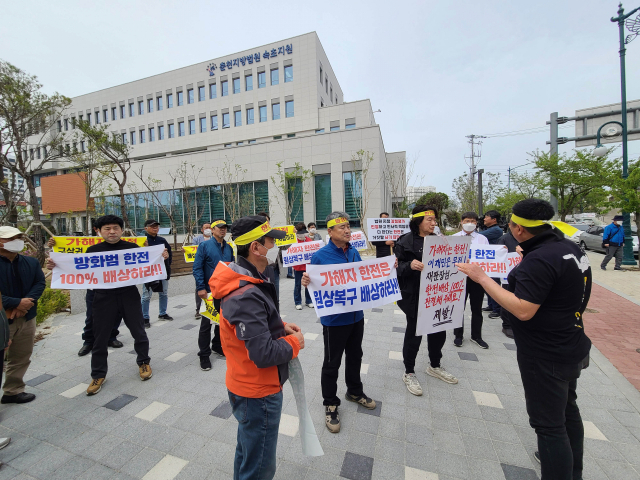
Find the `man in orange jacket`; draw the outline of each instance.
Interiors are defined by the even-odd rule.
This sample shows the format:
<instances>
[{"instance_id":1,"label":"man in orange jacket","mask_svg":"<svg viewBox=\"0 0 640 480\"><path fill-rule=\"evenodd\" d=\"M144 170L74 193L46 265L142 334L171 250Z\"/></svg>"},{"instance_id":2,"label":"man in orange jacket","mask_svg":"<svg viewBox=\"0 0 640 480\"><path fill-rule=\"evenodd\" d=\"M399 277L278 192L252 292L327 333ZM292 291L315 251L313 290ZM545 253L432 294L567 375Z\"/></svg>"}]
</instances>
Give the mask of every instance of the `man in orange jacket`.
<instances>
[{"instance_id":1,"label":"man in orange jacket","mask_svg":"<svg viewBox=\"0 0 640 480\"><path fill-rule=\"evenodd\" d=\"M233 413L238 421L237 444L234 465L234 480L269 480L274 477L276 469L276 449L283 397L282 386L288 378L288 362L297 356L300 350L304 348L304 338L298 325L284 323L280 317L275 287L263 273L268 264L267 251L275 246L274 238L284 238L285 232L272 229L264 216L247 216L236 221L231 228L232 238L237 247L237 262L227 264L219 262L209 282L216 306L220 314L220 332L227 363L226 384Z\"/></svg>"}]
</instances>

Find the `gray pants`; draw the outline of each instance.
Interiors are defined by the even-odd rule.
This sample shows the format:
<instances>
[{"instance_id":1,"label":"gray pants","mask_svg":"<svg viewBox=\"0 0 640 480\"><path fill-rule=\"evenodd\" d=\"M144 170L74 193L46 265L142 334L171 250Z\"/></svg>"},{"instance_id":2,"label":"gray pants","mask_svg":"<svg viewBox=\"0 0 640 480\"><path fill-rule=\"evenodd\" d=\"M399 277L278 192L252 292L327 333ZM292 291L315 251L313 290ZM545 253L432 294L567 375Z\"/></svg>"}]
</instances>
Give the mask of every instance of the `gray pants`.
<instances>
[{"instance_id":1,"label":"gray pants","mask_svg":"<svg viewBox=\"0 0 640 480\"><path fill-rule=\"evenodd\" d=\"M605 268L609 261L615 256L615 269L620 269L622 261L623 255L623 246L610 246L606 248L606 255L601 265L601 268Z\"/></svg>"}]
</instances>

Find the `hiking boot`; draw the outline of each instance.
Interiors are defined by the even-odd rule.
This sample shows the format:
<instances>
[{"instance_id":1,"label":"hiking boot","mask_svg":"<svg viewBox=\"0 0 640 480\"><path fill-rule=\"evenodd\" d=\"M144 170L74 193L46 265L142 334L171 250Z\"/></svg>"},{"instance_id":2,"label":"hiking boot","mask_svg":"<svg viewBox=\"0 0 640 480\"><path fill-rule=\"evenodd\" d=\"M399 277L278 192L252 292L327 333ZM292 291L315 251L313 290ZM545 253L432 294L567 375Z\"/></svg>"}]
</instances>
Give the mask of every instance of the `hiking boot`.
<instances>
[{"instance_id":1,"label":"hiking boot","mask_svg":"<svg viewBox=\"0 0 640 480\"><path fill-rule=\"evenodd\" d=\"M404 373L403 376L403 380L409 392L414 395L419 396L423 396L423 391L419 382L415 374L416 373Z\"/></svg>"},{"instance_id":2,"label":"hiking boot","mask_svg":"<svg viewBox=\"0 0 640 480\"><path fill-rule=\"evenodd\" d=\"M204 356L200 357L200 366L201 370L206 371L207 371L211 370L212 366L210 359L210 357L206 356L207 357Z\"/></svg>"},{"instance_id":3,"label":"hiking boot","mask_svg":"<svg viewBox=\"0 0 640 480\"><path fill-rule=\"evenodd\" d=\"M483 339L479 338L476 339L472 338L471 341L480 347L484 349L488 349L489 347L489 346Z\"/></svg>"},{"instance_id":4,"label":"hiking boot","mask_svg":"<svg viewBox=\"0 0 640 480\"><path fill-rule=\"evenodd\" d=\"M439 379L447 383L452 384L458 384L458 379L454 376L446 371L443 367L435 367L429 366L426 371L427 374L431 376Z\"/></svg>"},{"instance_id":5,"label":"hiking boot","mask_svg":"<svg viewBox=\"0 0 640 480\"><path fill-rule=\"evenodd\" d=\"M331 433L338 433L340 430L340 420L338 410L338 406L325 406L325 422L326 426Z\"/></svg>"},{"instance_id":6,"label":"hiking boot","mask_svg":"<svg viewBox=\"0 0 640 480\"><path fill-rule=\"evenodd\" d=\"M87 389L86 394L87 396L91 396L96 394L101 390L102 386L106 379L104 378L101 378L97 379L92 379L91 383Z\"/></svg>"},{"instance_id":7,"label":"hiking boot","mask_svg":"<svg viewBox=\"0 0 640 480\"><path fill-rule=\"evenodd\" d=\"M163 314L165 315L160 315L159 314L158 319L169 321L174 320L172 319L174 318L167 314Z\"/></svg>"},{"instance_id":8,"label":"hiking boot","mask_svg":"<svg viewBox=\"0 0 640 480\"><path fill-rule=\"evenodd\" d=\"M363 394L364 395L358 396L353 395L346 393L345 398L350 401L357 403L368 409L372 410L376 408L376 402L372 399Z\"/></svg>"},{"instance_id":9,"label":"hiking boot","mask_svg":"<svg viewBox=\"0 0 640 480\"><path fill-rule=\"evenodd\" d=\"M143 364L139 366L139 370L141 381L145 381L151 378L152 376L152 372L151 368L149 364Z\"/></svg>"},{"instance_id":10,"label":"hiking boot","mask_svg":"<svg viewBox=\"0 0 640 480\"><path fill-rule=\"evenodd\" d=\"M455 337L454 340L454 346L459 347L461 347L463 343L463 338L461 337Z\"/></svg>"}]
</instances>

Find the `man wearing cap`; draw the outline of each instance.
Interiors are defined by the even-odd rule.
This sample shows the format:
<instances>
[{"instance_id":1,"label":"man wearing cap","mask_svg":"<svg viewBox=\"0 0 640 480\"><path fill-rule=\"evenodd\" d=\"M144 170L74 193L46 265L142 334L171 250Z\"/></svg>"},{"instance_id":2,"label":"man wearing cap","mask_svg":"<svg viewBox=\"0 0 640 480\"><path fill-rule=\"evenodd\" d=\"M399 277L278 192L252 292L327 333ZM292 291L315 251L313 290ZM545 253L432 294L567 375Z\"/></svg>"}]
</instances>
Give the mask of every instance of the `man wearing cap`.
<instances>
[{"instance_id":1,"label":"man wearing cap","mask_svg":"<svg viewBox=\"0 0 640 480\"><path fill-rule=\"evenodd\" d=\"M269 262L267 251L275 246L274 238L285 238L285 232L272 229L264 216L248 216L237 220L231 227L233 240L237 247L238 262L227 264L219 262L209 283L220 317L220 327L222 344L227 354L226 386L233 413L238 421L237 442L234 465L234 479L240 480L259 479L269 480L274 477L276 469L276 450L283 398L282 385L288 380L288 364L304 347L304 338L298 325L284 323L278 311L275 287L263 273Z\"/></svg>"},{"instance_id":2,"label":"man wearing cap","mask_svg":"<svg viewBox=\"0 0 640 480\"><path fill-rule=\"evenodd\" d=\"M197 298L200 302L208 296L210 292L209 281L219 262L229 263L234 261L234 256L232 248L224 239L227 233L228 226L224 218L211 221L212 239L203 243L198 247L193 265L193 274L196 284ZM200 366L203 371L209 371L212 366L210 359L212 351L224 358L223 350L221 345L219 325L215 325L213 340L211 336L211 319L202 316L198 339ZM196 309L200 310L200 303Z\"/></svg>"},{"instance_id":3,"label":"man wearing cap","mask_svg":"<svg viewBox=\"0 0 640 480\"><path fill-rule=\"evenodd\" d=\"M158 318L162 320L173 320L173 317L167 314L168 298L168 284L171 274L172 252L171 247L165 238L158 236L160 223L153 219L149 219L145 221L144 228L146 232L148 246L164 245L168 252L168 257L165 261L167 276L167 280L161 280L163 290L159 295L159 314ZM142 300L141 298L143 315L145 323L145 328L150 328L149 306L153 291L145 285L143 288Z\"/></svg>"},{"instance_id":4,"label":"man wearing cap","mask_svg":"<svg viewBox=\"0 0 640 480\"><path fill-rule=\"evenodd\" d=\"M611 223L604 228L603 237L603 245L606 249L606 255L601 264L601 269L606 271L606 266L613 257L615 257L615 265L614 270L622 271L621 265L623 256L624 234L624 230L622 226L623 216L621 215L615 215Z\"/></svg>"},{"instance_id":5,"label":"man wearing cap","mask_svg":"<svg viewBox=\"0 0 640 480\"><path fill-rule=\"evenodd\" d=\"M565 238L563 234L572 235L577 229L562 222L550 221L555 211L548 201L528 198L515 204L509 227L523 251L523 260L508 274L508 290L503 289L487 276L479 265L466 263L455 265L472 280L481 284L497 303L510 314L510 321L517 347L517 359L525 394L526 406L531 426L535 429L538 439L538 456L541 463L542 479L582 480L584 427L576 401L577 378L588 363L591 343L584 331L582 316L589 300L591 288L591 270L588 258L577 245Z\"/></svg>"},{"instance_id":6,"label":"man wearing cap","mask_svg":"<svg viewBox=\"0 0 640 480\"><path fill-rule=\"evenodd\" d=\"M30 358L32 354L36 327L37 302L46 287L44 275L37 259L19 254L24 248L24 234L16 228L3 225L0 229L0 291L2 295L2 305L6 312L9 323L10 345L6 352L6 375L3 388L4 394L0 400L1 404L12 403L26 403L36 399L34 394L25 392L25 385L23 378L30 364Z\"/></svg>"},{"instance_id":7,"label":"man wearing cap","mask_svg":"<svg viewBox=\"0 0 640 480\"><path fill-rule=\"evenodd\" d=\"M343 354L345 355L345 378L347 389L345 398L349 401L357 403L370 410L376 409L376 402L364 394L360 373L363 353L362 344L364 329L364 312L360 310L344 313L324 316L320 319L323 327L324 349L324 359L321 374L321 384L325 414L325 424L330 433L339 433L341 424L338 409L341 403L337 395L337 382ZM361 258L357 250L350 244L351 234L348 214L341 212L333 212L326 217L328 232L330 238L329 242L312 256L310 264L315 265L327 265L360 262ZM301 284L306 288L310 282L308 274L304 272Z\"/></svg>"}]
</instances>

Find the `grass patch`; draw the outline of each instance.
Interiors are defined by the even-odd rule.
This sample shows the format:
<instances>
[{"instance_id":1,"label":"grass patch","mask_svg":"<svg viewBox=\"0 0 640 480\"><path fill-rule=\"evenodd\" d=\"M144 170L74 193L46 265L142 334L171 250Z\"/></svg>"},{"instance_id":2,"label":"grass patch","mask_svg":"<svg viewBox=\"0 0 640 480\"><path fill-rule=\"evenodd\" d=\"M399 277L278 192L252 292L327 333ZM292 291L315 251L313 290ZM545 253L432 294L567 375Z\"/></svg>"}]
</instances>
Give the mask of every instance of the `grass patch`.
<instances>
[{"instance_id":1,"label":"grass patch","mask_svg":"<svg viewBox=\"0 0 640 480\"><path fill-rule=\"evenodd\" d=\"M51 315L69 307L69 296L68 292L56 289L52 289L47 286L44 291L38 302L36 320L37 324L41 324L45 320Z\"/></svg>"}]
</instances>

